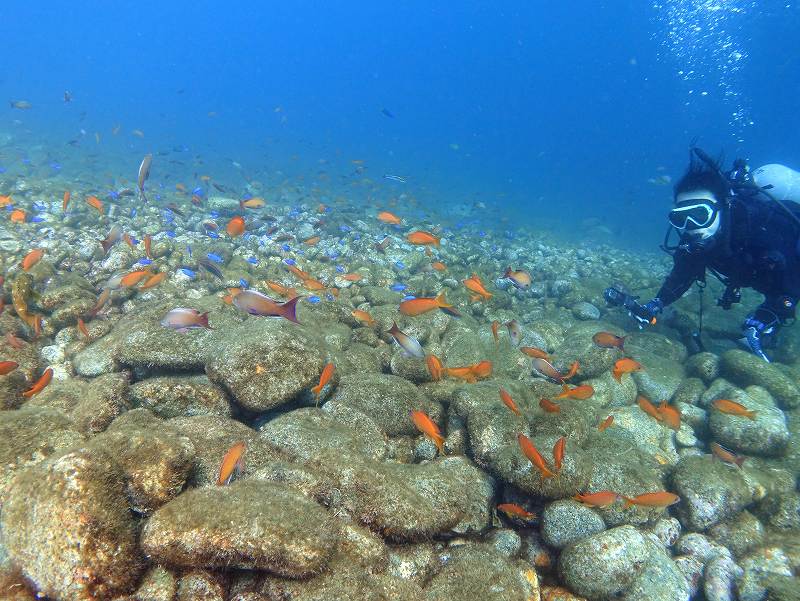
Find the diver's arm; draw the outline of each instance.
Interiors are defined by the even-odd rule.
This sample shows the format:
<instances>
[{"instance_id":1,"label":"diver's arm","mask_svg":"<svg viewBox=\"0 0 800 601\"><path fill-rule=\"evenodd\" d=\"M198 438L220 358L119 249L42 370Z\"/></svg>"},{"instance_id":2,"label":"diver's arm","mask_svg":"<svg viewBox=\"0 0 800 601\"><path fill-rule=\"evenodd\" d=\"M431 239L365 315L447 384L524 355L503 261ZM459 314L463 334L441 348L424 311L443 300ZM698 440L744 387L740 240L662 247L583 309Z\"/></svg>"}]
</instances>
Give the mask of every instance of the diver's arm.
<instances>
[{"instance_id":1,"label":"diver's arm","mask_svg":"<svg viewBox=\"0 0 800 601\"><path fill-rule=\"evenodd\" d=\"M662 307L669 305L682 297L685 292L689 289L693 282L703 277L705 269L705 262L700 255L679 251L675 254L673 268L665 280L654 300L659 300Z\"/></svg>"}]
</instances>

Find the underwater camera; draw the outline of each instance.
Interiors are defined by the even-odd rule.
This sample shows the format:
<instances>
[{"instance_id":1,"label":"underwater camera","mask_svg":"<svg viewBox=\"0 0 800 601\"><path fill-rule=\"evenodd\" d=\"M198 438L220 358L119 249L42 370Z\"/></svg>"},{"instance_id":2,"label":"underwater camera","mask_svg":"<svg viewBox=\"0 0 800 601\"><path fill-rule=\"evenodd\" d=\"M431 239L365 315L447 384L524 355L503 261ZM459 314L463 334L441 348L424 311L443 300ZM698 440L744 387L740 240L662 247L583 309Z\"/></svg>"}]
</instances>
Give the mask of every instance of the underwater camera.
<instances>
[{"instance_id":1,"label":"underwater camera","mask_svg":"<svg viewBox=\"0 0 800 601\"><path fill-rule=\"evenodd\" d=\"M613 306L620 306L625 308L634 316L641 320L654 324L656 320L647 308L636 300L640 297L631 295L614 287L608 287L603 291L603 296L608 305Z\"/></svg>"}]
</instances>

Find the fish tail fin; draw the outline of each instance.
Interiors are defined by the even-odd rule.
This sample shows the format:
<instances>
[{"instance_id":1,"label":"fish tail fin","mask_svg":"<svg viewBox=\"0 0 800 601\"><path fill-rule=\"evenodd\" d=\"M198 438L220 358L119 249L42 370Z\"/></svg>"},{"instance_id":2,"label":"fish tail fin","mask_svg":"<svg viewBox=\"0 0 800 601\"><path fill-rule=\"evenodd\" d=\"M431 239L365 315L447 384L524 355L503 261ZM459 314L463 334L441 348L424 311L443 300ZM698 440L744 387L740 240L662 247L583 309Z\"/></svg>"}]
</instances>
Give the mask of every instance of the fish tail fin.
<instances>
[{"instance_id":1,"label":"fish tail fin","mask_svg":"<svg viewBox=\"0 0 800 601\"><path fill-rule=\"evenodd\" d=\"M204 312L198 316L198 323L203 327L207 329L213 329L209 324L208 318L209 312Z\"/></svg>"},{"instance_id":2,"label":"fish tail fin","mask_svg":"<svg viewBox=\"0 0 800 601\"><path fill-rule=\"evenodd\" d=\"M447 302L444 291L441 291L436 297L437 306L442 309L451 308L453 305Z\"/></svg>"},{"instance_id":3,"label":"fish tail fin","mask_svg":"<svg viewBox=\"0 0 800 601\"><path fill-rule=\"evenodd\" d=\"M445 441L443 436L439 435L435 435L437 436L432 437L436 445L440 455L444 455L444 445Z\"/></svg>"},{"instance_id":4,"label":"fish tail fin","mask_svg":"<svg viewBox=\"0 0 800 601\"><path fill-rule=\"evenodd\" d=\"M624 508L628 508L634 505L635 505L635 503L633 499L620 495L620 496L624 501Z\"/></svg>"},{"instance_id":5,"label":"fish tail fin","mask_svg":"<svg viewBox=\"0 0 800 601\"><path fill-rule=\"evenodd\" d=\"M319 384L318 385L313 387L311 391L314 395L318 397L322 390L323 386L324 385Z\"/></svg>"},{"instance_id":6,"label":"fish tail fin","mask_svg":"<svg viewBox=\"0 0 800 601\"><path fill-rule=\"evenodd\" d=\"M756 411L752 410L750 410L744 413L744 415L749 419L754 421L755 419Z\"/></svg>"},{"instance_id":7,"label":"fish tail fin","mask_svg":"<svg viewBox=\"0 0 800 601\"><path fill-rule=\"evenodd\" d=\"M112 245L110 242L108 243L104 240L100 240L99 242L104 252L104 254L108 254L108 252L110 249Z\"/></svg>"},{"instance_id":8,"label":"fish tail fin","mask_svg":"<svg viewBox=\"0 0 800 601\"><path fill-rule=\"evenodd\" d=\"M617 382L621 384L621 373L616 371L612 371L612 376Z\"/></svg>"},{"instance_id":9,"label":"fish tail fin","mask_svg":"<svg viewBox=\"0 0 800 601\"><path fill-rule=\"evenodd\" d=\"M734 461L736 465L741 469L743 464L746 459L746 457L742 456L737 456Z\"/></svg>"},{"instance_id":10,"label":"fish tail fin","mask_svg":"<svg viewBox=\"0 0 800 601\"><path fill-rule=\"evenodd\" d=\"M281 305L281 316L286 319L290 321L296 323L300 323L296 315L296 308L297 302L303 297L297 296L287 301Z\"/></svg>"}]
</instances>

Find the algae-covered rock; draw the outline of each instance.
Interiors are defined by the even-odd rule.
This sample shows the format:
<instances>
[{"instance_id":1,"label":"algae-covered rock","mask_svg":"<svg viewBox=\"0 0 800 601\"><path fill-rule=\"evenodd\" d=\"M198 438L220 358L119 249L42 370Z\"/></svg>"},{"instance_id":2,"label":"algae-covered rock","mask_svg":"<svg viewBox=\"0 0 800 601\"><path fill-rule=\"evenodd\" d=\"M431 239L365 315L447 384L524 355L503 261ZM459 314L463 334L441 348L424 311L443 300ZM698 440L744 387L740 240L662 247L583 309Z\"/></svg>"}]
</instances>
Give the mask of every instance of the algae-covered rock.
<instances>
[{"instance_id":1,"label":"algae-covered rock","mask_svg":"<svg viewBox=\"0 0 800 601\"><path fill-rule=\"evenodd\" d=\"M667 356L657 354L651 351L640 348L633 349L629 354L643 366L642 370L633 373L632 376L636 383L640 394L657 403L663 400L671 399L685 377L685 373L682 363Z\"/></svg>"},{"instance_id":2,"label":"algae-covered rock","mask_svg":"<svg viewBox=\"0 0 800 601\"><path fill-rule=\"evenodd\" d=\"M575 501L565 499L551 503L546 507L541 517L541 528L543 537L546 543L556 548L561 549L575 542L604 530L605 525L601 517L590 508Z\"/></svg>"},{"instance_id":3,"label":"algae-covered rock","mask_svg":"<svg viewBox=\"0 0 800 601\"><path fill-rule=\"evenodd\" d=\"M178 583L178 587L176 601L226 601L229 578L224 572L201 569L191 569L183 573Z\"/></svg>"},{"instance_id":4,"label":"algae-covered rock","mask_svg":"<svg viewBox=\"0 0 800 601\"><path fill-rule=\"evenodd\" d=\"M689 588L679 569L663 549L631 526L622 526L592 536L567 547L559 557L559 572L565 583L572 591L593 601L602 601L619 598L641 601L657 599L662 600L689 601Z\"/></svg>"},{"instance_id":5,"label":"algae-covered rock","mask_svg":"<svg viewBox=\"0 0 800 601\"><path fill-rule=\"evenodd\" d=\"M430 400L415 386L407 380L393 375L370 373L349 375L341 378L339 385L331 400L325 405L328 410L340 410L342 406L354 409L368 416L389 436L418 433L410 417L410 411L415 410L425 411L434 422L439 422L442 416L441 405Z\"/></svg>"},{"instance_id":6,"label":"algae-covered rock","mask_svg":"<svg viewBox=\"0 0 800 601\"><path fill-rule=\"evenodd\" d=\"M206 371L211 381L221 386L229 392L236 403L248 411L263 412L291 401L316 384L325 361L319 342L303 328L286 320L251 317L244 325L231 331L220 341L220 345L206 363Z\"/></svg>"},{"instance_id":7,"label":"algae-covered rock","mask_svg":"<svg viewBox=\"0 0 800 601\"><path fill-rule=\"evenodd\" d=\"M751 353L741 350L736 349L725 352L722 356L720 369L722 376L737 384L742 388L753 385L763 387L777 400L781 407L788 409L800 406L800 387L787 375L774 365L765 362Z\"/></svg>"},{"instance_id":8,"label":"algae-covered rock","mask_svg":"<svg viewBox=\"0 0 800 601\"><path fill-rule=\"evenodd\" d=\"M7 496L11 491L10 487L13 476L22 468L36 464L48 457L80 443L85 439L85 435L77 429L72 421L59 410L30 405L14 411L0 411L0 508L3 504Z\"/></svg>"},{"instance_id":9,"label":"algae-covered rock","mask_svg":"<svg viewBox=\"0 0 800 601\"><path fill-rule=\"evenodd\" d=\"M181 417L168 420L168 424L176 429L178 433L189 438L194 448L195 454L194 467L189 478L189 485L200 486L216 482L221 462L226 452L235 444L244 441L247 446L244 456L244 475L272 461L284 459L285 455L268 441L260 437L257 432L240 422L230 418L210 416Z\"/></svg>"},{"instance_id":10,"label":"algae-covered rock","mask_svg":"<svg viewBox=\"0 0 800 601\"><path fill-rule=\"evenodd\" d=\"M800 493L791 491L770 495L759 504L757 513L765 518L767 524L773 528L781 530L793 531L800 531Z\"/></svg>"},{"instance_id":11,"label":"algae-covered rock","mask_svg":"<svg viewBox=\"0 0 800 601\"><path fill-rule=\"evenodd\" d=\"M673 489L681 498L678 508L678 512L685 526L691 530L702 531L740 511L753 500L753 496L741 471L709 456L686 456L681 459L672 475Z\"/></svg>"},{"instance_id":12,"label":"algae-covered rock","mask_svg":"<svg viewBox=\"0 0 800 601\"><path fill-rule=\"evenodd\" d=\"M612 368L615 361L623 355L616 349L601 348L594 343L592 338L597 332L604 331L620 334L619 329L609 324L599 321L585 321L576 324L564 333L563 340L556 348L554 354L558 359L555 366L559 369L565 369L574 361L578 361L580 365L580 377L585 378L595 377Z\"/></svg>"},{"instance_id":13,"label":"algae-covered rock","mask_svg":"<svg viewBox=\"0 0 800 601\"><path fill-rule=\"evenodd\" d=\"M187 417L198 415L216 415L230 417L231 409L225 392L203 375L188 376L175 375L149 378L131 385L129 393L131 402L134 406L144 407L162 418Z\"/></svg>"},{"instance_id":14,"label":"algae-covered rock","mask_svg":"<svg viewBox=\"0 0 800 601\"><path fill-rule=\"evenodd\" d=\"M0 517L0 530L11 559L44 596L70 601L89 601L127 592L136 584L143 564L137 545L135 525L125 495L122 474L111 456L96 449L83 448L53 457L18 474Z\"/></svg>"},{"instance_id":15,"label":"algae-covered rock","mask_svg":"<svg viewBox=\"0 0 800 601\"><path fill-rule=\"evenodd\" d=\"M737 596L740 601L760 601L765 598L771 579L775 577L790 577L794 576L791 563L785 552L780 547L768 546L756 549L738 562L744 572L736 583Z\"/></svg>"},{"instance_id":16,"label":"algae-covered rock","mask_svg":"<svg viewBox=\"0 0 800 601\"><path fill-rule=\"evenodd\" d=\"M27 404L51 407L62 410L80 430L89 434L93 434L104 431L113 420L129 408L128 392L129 386L127 377L120 373L102 375L90 381L71 379L53 382L39 394L33 397Z\"/></svg>"},{"instance_id":17,"label":"algae-covered rock","mask_svg":"<svg viewBox=\"0 0 800 601\"><path fill-rule=\"evenodd\" d=\"M710 409L708 427L714 438L725 447L741 453L771 456L783 454L790 437L785 417L782 411L776 407L775 403L767 391L760 387L752 386L743 391L732 391L726 398L739 403L751 410L755 411L754 419L736 415L727 414L715 409Z\"/></svg>"},{"instance_id":18,"label":"algae-covered rock","mask_svg":"<svg viewBox=\"0 0 800 601\"><path fill-rule=\"evenodd\" d=\"M688 375L699 378L707 385L720 376L720 356L709 352L700 352L689 357L686 363L686 367Z\"/></svg>"},{"instance_id":19,"label":"algae-covered rock","mask_svg":"<svg viewBox=\"0 0 800 601\"><path fill-rule=\"evenodd\" d=\"M525 599L535 599L539 597L539 586L537 572L523 561L510 559L487 545L470 544L448 550L444 566L431 580L426 589L426 601L451 601L455 599L478 599L490 601L513 601Z\"/></svg>"},{"instance_id":20,"label":"algae-covered rock","mask_svg":"<svg viewBox=\"0 0 800 601\"><path fill-rule=\"evenodd\" d=\"M173 601L177 591L177 580L176 576L162 566L154 566L149 568L140 581L136 590L131 594L124 597L117 597L112 601Z\"/></svg>"},{"instance_id":21,"label":"algae-covered rock","mask_svg":"<svg viewBox=\"0 0 800 601\"><path fill-rule=\"evenodd\" d=\"M741 556L753 548L761 545L765 537L765 529L761 522L749 511L744 510L716 524L710 528L708 533L710 538L720 544L726 546L735 556Z\"/></svg>"},{"instance_id":22,"label":"algae-covered rock","mask_svg":"<svg viewBox=\"0 0 800 601\"><path fill-rule=\"evenodd\" d=\"M153 560L170 565L188 567L253 569L269 571L286 577L301 578L322 570L336 547L337 534L325 510L314 502L279 484L245 479L224 487L207 487L187 491L157 510L144 525L141 536L141 547L145 554Z\"/></svg>"},{"instance_id":23,"label":"algae-covered rock","mask_svg":"<svg viewBox=\"0 0 800 601\"><path fill-rule=\"evenodd\" d=\"M345 455L342 450L333 449L319 454L310 465L331 481L339 493L332 506L350 515L358 522L390 540L400 542L416 542L437 534L479 532L490 524L490 506L494 491L493 480L462 456L446 457L422 464L381 463L367 460L353 454Z\"/></svg>"},{"instance_id":24,"label":"algae-covered rock","mask_svg":"<svg viewBox=\"0 0 800 601\"><path fill-rule=\"evenodd\" d=\"M136 409L119 418L103 433L92 439L88 445L106 450L111 453L123 473L127 494L133 511L148 514L170 500L181 491L194 465L194 447L188 437L179 435L177 429L143 409Z\"/></svg>"}]
</instances>

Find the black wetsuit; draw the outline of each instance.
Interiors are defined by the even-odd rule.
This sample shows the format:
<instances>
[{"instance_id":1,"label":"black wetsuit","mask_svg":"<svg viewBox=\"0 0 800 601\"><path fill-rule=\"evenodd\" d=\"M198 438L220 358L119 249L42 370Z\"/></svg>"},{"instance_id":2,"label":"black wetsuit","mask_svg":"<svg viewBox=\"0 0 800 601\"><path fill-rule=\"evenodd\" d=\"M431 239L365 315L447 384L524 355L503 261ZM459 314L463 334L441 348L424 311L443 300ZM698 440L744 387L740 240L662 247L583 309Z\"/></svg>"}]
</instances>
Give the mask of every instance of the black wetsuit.
<instances>
[{"instance_id":1,"label":"black wetsuit","mask_svg":"<svg viewBox=\"0 0 800 601\"><path fill-rule=\"evenodd\" d=\"M716 272L730 288L752 288L765 296L765 300L752 315L765 323L787 320L794 317L796 304L800 296L800 225L774 201L757 194L749 197L735 197L730 208L723 210L719 238L710 248L690 249L681 246L674 254L674 266L657 295L665 307L682 296L695 280L704 280L706 269ZM796 215L800 216L800 205L785 201L786 206Z\"/></svg>"}]
</instances>

